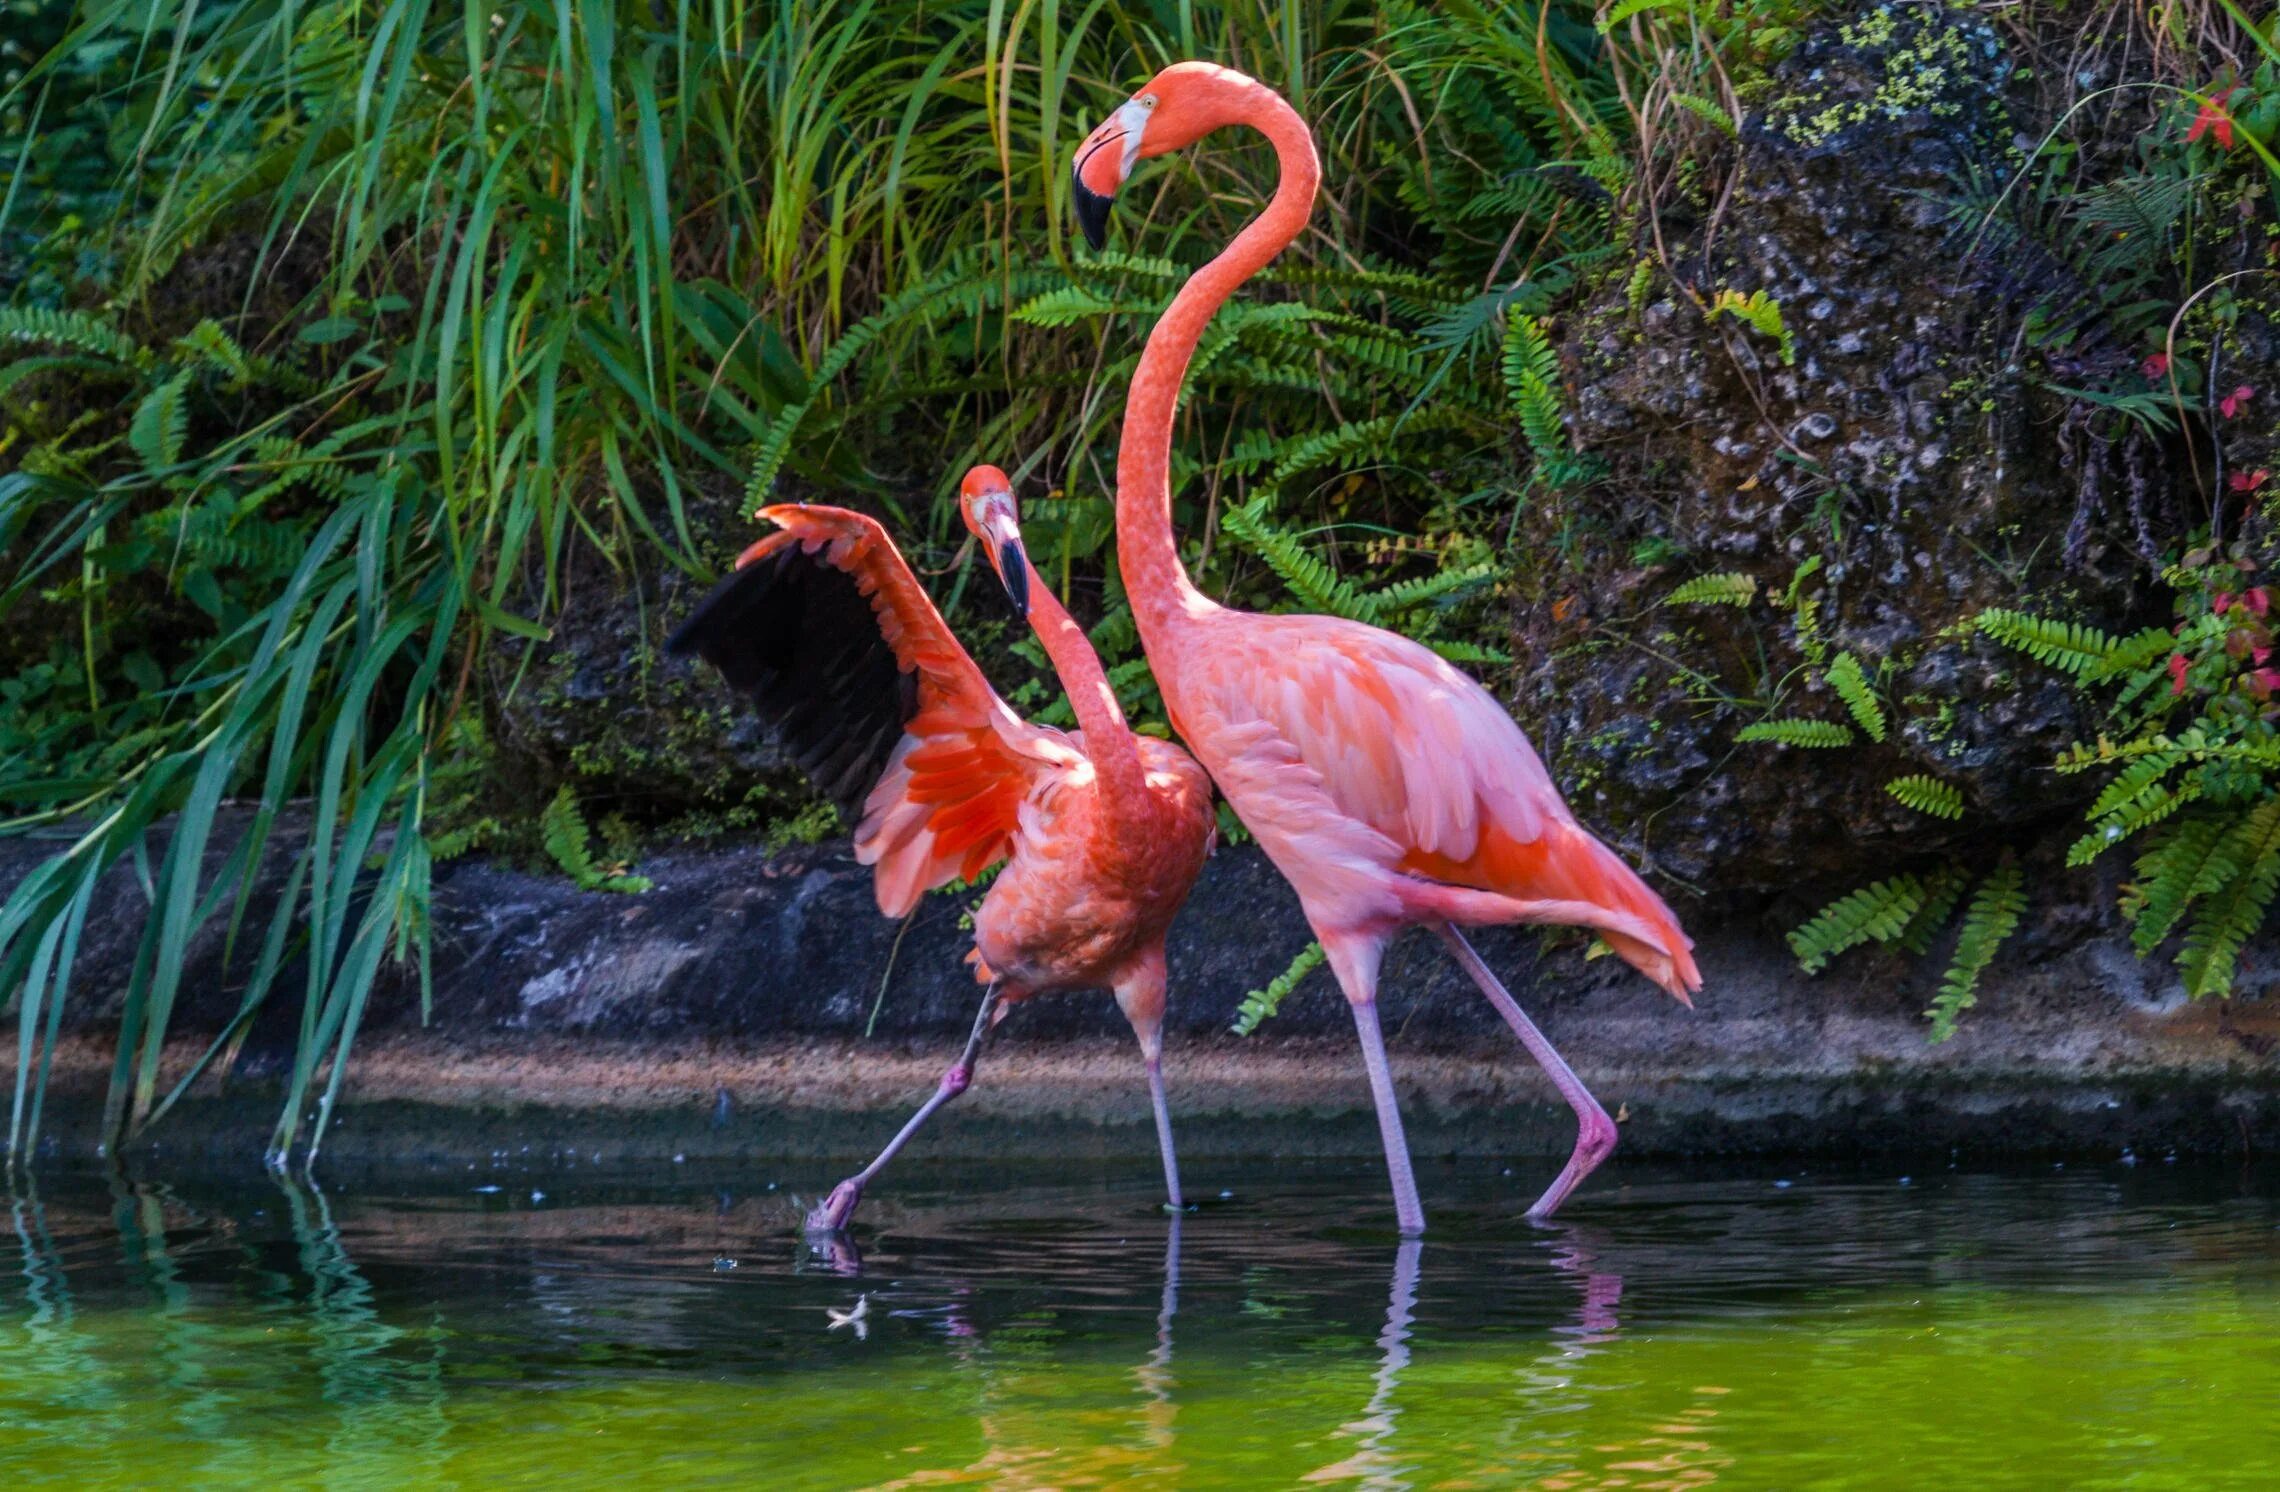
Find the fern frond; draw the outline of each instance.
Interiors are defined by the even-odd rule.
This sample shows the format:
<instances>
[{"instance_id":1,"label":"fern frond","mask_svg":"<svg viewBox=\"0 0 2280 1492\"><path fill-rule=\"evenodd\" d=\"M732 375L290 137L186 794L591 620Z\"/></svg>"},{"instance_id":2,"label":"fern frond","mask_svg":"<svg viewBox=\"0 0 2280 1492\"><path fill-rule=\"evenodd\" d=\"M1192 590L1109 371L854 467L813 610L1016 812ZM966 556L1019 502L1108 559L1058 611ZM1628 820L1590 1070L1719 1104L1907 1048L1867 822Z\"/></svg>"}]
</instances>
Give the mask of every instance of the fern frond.
<instances>
[{"instance_id":1,"label":"fern frond","mask_svg":"<svg viewBox=\"0 0 2280 1492\"><path fill-rule=\"evenodd\" d=\"M2101 660L2082 671L2078 677L2084 685L2096 684L2148 668L2165 657L2179 645L2181 639L2168 628L2152 627L2114 642Z\"/></svg>"},{"instance_id":2,"label":"fern frond","mask_svg":"<svg viewBox=\"0 0 2280 1492\"><path fill-rule=\"evenodd\" d=\"M648 878L606 871L594 863L589 845L590 833L572 786L565 783L543 812L540 823L542 844L561 869L582 889L638 894L651 888Z\"/></svg>"},{"instance_id":3,"label":"fern frond","mask_svg":"<svg viewBox=\"0 0 2280 1492\"><path fill-rule=\"evenodd\" d=\"M1497 572L1495 565L1485 563L1452 569L1383 586L1372 592L1381 614L1398 615L1493 578Z\"/></svg>"},{"instance_id":4,"label":"fern frond","mask_svg":"<svg viewBox=\"0 0 2280 1492\"><path fill-rule=\"evenodd\" d=\"M1267 500L1264 494L1249 503L1229 506L1221 515L1221 530L1260 556L1302 602L1316 610L1375 625L1380 620L1374 599L1342 578L1294 536L1277 527L1265 517Z\"/></svg>"},{"instance_id":5,"label":"fern frond","mask_svg":"<svg viewBox=\"0 0 2280 1492\"><path fill-rule=\"evenodd\" d=\"M2136 883L2129 905L2132 947L2141 958L2149 954L2169 936L2196 899L2214 891L2239 869L2226 847L2228 824L2224 819L2212 815L2190 817L2163 835L2138 859L2134 867Z\"/></svg>"},{"instance_id":6,"label":"fern frond","mask_svg":"<svg viewBox=\"0 0 2280 1492\"><path fill-rule=\"evenodd\" d=\"M2106 632L2080 624L2041 618L2013 610L1996 608L1981 612L1974 620L1975 628L1999 642L2022 652L2045 664L2081 679L2115 652L2118 642Z\"/></svg>"},{"instance_id":7,"label":"fern frond","mask_svg":"<svg viewBox=\"0 0 2280 1492\"><path fill-rule=\"evenodd\" d=\"M44 343L102 356L121 363L140 365L149 360L138 342L91 313L31 307L0 307L0 342Z\"/></svg>"},{"instance_id":8,"label":"fern frond","mask_svg":"<svg viewBox=\"0 0 2280 1492\"><path fill-rule=\"evenodd\" d=\"M2190 783L2173 790L2164 784L2154 783L2121 805L2071 845L2066 858L2069 868L2087 865L2099 854L2145 829L2161 822L2202 796L2200 788Z\"/></svg>"},{"instance_id":9,"label":"fern frond","mask_svg":"<svg viewBox=\"0 0 2280 1492\"><path fill-rule=\"evenodd\" d=\"M1951 863L1930 874L1924 881L1925 897L1922 905L1895 939L1901 948L1912 955L1920 956L1927 952L1932 942L1949 918L1971 881L1970 873L1962 866Z\"/></svg>"},{"instance_id":10,"label":"fern frond","mask_svg":"<svg viewBox=\"0 0 2280 1492\"><path fill-rule=\"evenodd\" d=\"M1838 695L1862 730L1872 741L1880 743L1886 739L1887 727L1883 711L1868 683L1858 659L1850 652L1840 654L1825 670L1824 678Z\"/></svg>"},{"instance_id":11,"label":"fern frond","mask_svg":"<svg viewBox=\"0 0 2280 1492\"><path fill-rule=\"evenodd\" d=\"M1731 288L1718 290L1709 311L1713 317L1722 314L1734 317L1760 333L1776 340L1781 360L1787 366L1795 363L1795 345L1792 333L1786 328L1779 304L1761 289L1745 297Z\"/></svg>"},{"instance_id":12,"label":"fern frond","mask_svg":"<svg viewBox=\"0 0 2280 1492\"><path fill-rule=\"evenodd\" d=\"M1805 973L1818 973L1836 955L1867 941L1890 943L1902 934L1926 900L1925 885L1914 875L1904 875L1871 884L1836 900L1787 936L1787 940Z\"/></svg>"},{"instance_id":13,"label":"fern frond","mask_svg":"<svg viewBox=\"0 0 2280 1492\"><path fill-rule=\"evenodd\" d=\"M1313 942L1301 951L1282 972L1264 988L1251 991L1241 1000L1232 1029L1237 1036L1249 1036L1266 1020L1276 1014L1282 1002L1305 976L1324 961L1325 953L1319 942Z\"/></svg>"},{"instance_id":14,"label":"fern frond","mask_svg":"<svg viewBox=\"0 0 2280 1492\"><path fill-rule=\"evenodd\" d=\"M1841 723L1797 718L1786 718L1755 723L1738 730L1736 740L1745 743L1769 742L1810 749L1821 749L1851 746L1855 740L1852 730Z\"/></svg>"},{"instance_id":15,"label":"fern frond","mask_svg":"<svg viewBox=\"0 0 2280 1492\"><path fill-rule=\"evenodd\" d=\"M2220 885L2211 889L2187 931L2178 961L2189 997L2230 994L2240 947L2261 925L2280 885L2280 799L2268 799L2237 819L2228 830L2217 853L2229 873Z\"/></svg>"},{"instance_id":16,"label":"fern frond","mask_svg":"<svg viewBox=\"0 0 2280 1492\"><path fill-rule=\"evenodd\" d=\"M1510 666L1515 661L1510 655L1487 645L1450 639L1428 637L1423 640L1424 645L1444 659L1454 663L1481 666Z\"/></svg>"},{"instance_id":17,"label":"fern frond","mask_svg":"<svg viewBox=\"0 0 2280 1492\"><path fill-rule=\"evenodd\" d=\"M140 402L129 426L129 444L143 460L147 471L156 474L177 464L188 429L187 389L193 373L185 369L154 389Z\"/></svg>"},{"instance_id":18,"label":"fern frond","mask_svg":"<svg viewBox=\"0 0 2280 1492\"><path fill-rule=\"evenodd\" d=\"M1911 774L1887 782L1885 790L1904 805L1916 811L1940 818L1954 820L1962 818L1966 807L1961 792L1954 786L1927 774Z\"/></svg>"},{"instance_id":19,"label":"fern frond","mask_svg":"<svg viewBox=\"0 0 2280 1492\"><path fill-rule=\"evenodd\" d=\"M1538 319L1515 310L1508 316L1503 362L1507 390L1525 442L1541 465L1558 466L1572 458L1573 448L1566 431L1557 353Z\"/></svg>"},{"instance_id":20,"label":"fern frond","mask_svg":"<svg viewBox=\"0 0 2280 1492\"><path fill-rule=\"evenodd\" d=\"M1070 285L1046 292L1031 299L1009 313L1010 319L1030 325L1052 328L1066 327L1088 319L1122 313L1149 314L1162 308L1151 302L1110 300L1081 285Z\"/></svg>"},{"instance_id":21,"label":"fern frond","mask_svg":"<svg viewBox=\"0 0 2280 1492\"><path fill-rule=\"evenodd\" d=\"M1695 577L1674 588L1664 599L1663 605L1712 604L1745 608L1757 597L1758 583L1754 576L1739 572L1719 572Z\"/></svg>"},{"instance_id":22,"label":"fern frond","mask_svg":"<svg viewBox=\"0 0 2280 1492\"><path fill-rule=\"evenodd\" d=\"M2024 907L2022 875L2015 864L2003 864L1982 880L1966 913L1956 951L1940 988L1926 1012L1931 1022L1930 1042L1943 1042L1953 1037L1960 1014L1975 1004L1979 979L2016 927Z\"/></svg>"}]
</instances>

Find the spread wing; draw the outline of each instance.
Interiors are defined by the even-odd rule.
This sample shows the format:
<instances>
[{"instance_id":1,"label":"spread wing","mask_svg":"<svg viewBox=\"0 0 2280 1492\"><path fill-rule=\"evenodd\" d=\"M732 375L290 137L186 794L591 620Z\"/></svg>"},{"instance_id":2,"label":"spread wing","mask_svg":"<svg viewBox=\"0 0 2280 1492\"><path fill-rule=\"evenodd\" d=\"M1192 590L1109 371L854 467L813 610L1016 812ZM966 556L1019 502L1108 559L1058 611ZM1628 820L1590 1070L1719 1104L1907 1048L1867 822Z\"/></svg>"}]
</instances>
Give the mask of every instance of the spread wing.
<instances>
[{"instance_id":1,"label":"spread wing","mask_svg":"<svg viewBox=\"0 0 2280 1492\"><path fill-rule=\"evenodd\" d=\"M1368 859L1405 874L1531 902L1602 908L1636 935L1607 931L1615 950L1679 995L1699 985L1686 937L1662 901L1617 856L1577 823L1524 734L1493 696L1447 661L1409 639L1361 624L1313 617L1245 617L1246 635L1207 664L1219 680L1207 691L1220 713L1222 739L1242 744L1237 760L1210 764L1233 799L1250 778L1284 800L1275 811L1320 842L1309 847L1320 860L1357 866Z\"/></svg>"},{"instance_id":2,"label":"spread wing","mask_svg":"<svg viewBox=\"0 0 2280 1492\"><path fill-rule=\"evenodd\" d=\"M854 840L859 861L874 866L878 902L887 915L902 916L932 887L975 874L1010 854L1022 804L1037 776L1082 761L1060 734L1022 721L996 696L879 524L861 513L819 505L778 505L761 511L782 530L754 545L668 642L668 653L701 655L744 695L815 785L859 821Z\"/></svg>"}]
</instances>

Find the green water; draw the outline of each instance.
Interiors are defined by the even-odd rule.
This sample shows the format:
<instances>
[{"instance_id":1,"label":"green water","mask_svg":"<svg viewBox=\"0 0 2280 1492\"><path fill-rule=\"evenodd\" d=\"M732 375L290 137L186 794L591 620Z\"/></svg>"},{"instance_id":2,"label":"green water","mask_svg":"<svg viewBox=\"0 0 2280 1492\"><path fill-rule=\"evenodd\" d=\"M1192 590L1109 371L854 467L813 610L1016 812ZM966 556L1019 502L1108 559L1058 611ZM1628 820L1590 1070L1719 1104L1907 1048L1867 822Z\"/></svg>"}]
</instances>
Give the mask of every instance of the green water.
<instances>
[{"instance_id":1,"label":"green water","mask_svg":"<svg viewBox=\"0 0 2280 1492\"><path fill-rule=\"evenodd\" d=\"M1479 1161L1425 1167L1434 1234L1420 1246L1389 1237L1376 1166L1191 1166L1193 1181L1229 1191L1178 1222L1151 1212L1152 1167L949 1170L915 1160L875 1196L851 1253L816 1255L796 1239L791 1189L820 1190L826 1175L494 1169L319 1191L239 1178L132 1184L55 1175L12 1192L0 1241L0 1487L1000 1486L1745 1487L1866 1486L2280 1486L2280 1170L2149 1165L1966 1171L1621 1169L1550 1229L1519 1218L1539 1176ZM860 1328L831 1321L864 1301Z\"/></svg>"}]
</instances>

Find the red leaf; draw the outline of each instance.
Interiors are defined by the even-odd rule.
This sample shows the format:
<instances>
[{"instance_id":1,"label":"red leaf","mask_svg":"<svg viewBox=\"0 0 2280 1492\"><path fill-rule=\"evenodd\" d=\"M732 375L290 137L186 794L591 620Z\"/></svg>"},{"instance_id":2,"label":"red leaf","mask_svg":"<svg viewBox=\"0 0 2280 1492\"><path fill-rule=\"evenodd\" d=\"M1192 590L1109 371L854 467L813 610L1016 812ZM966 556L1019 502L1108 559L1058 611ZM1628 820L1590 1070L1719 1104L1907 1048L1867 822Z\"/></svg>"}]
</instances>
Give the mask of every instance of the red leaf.
<instances>
[{"instance_id":1,"label":"red leaf","mask_svg":"<svg viewBox=\"0 0 2280 1492\"><path fill-rule=\"evenodd\" d=\"M2172 359L2165 353L2156 353L2147 357L2141 365L2145 377L2150 381L2159 381L2165 379Z\"/></svg>"},{"instance_id":2,"label":"red leaf","mask_svg":"<svg viewBox=\"0 0 2280 1492\"><path fill-rule=\"evenodd\" d=\"M2181 653L2173 653L2169 661L2168 670L2172 680L2172 695L2181 695L2185 692L2187 671L2189 666L2187 658Z\"/></svg>"},{"instance_id":3,"label":"red leaf","mask_svg":"<svg viewBox=\"0 0 2280 1492\"><path fill-rule=\"evenodd\" d=\"M2244 384L2236 387L2232 393L2219 401L2219 408L2222 415L2228 419L2235 417L2254 397L2254 389L2250 386Z\"/></svg>"},{"instance_id":4,"label":"red leaf","mask_svg":"<svg viewBox=\"0 0 2280 1492\"><path fill-rule=\"evenodd\" d=\"M2234 145L2233 121L2224 104L2237 89L2237 85L2231 85L2212 95L2202 103L2186 137L2188 143L2198 142L2205 134L2213 133L2220 148L2230 151Z\"/></svg>"},{"instance_id":5,"label":"red leaf","mask_svg":"<svg viewBox=\"0 0 2280 1492\"><path fill-rule=\"evenodd\" d=\"M2228 485L2232 491L2243 493L2252 492L2260 488L2269 477L2270 473L2263 468L2252 472L2235 471L2228 479Z\"/></svg>"}]
</instances>

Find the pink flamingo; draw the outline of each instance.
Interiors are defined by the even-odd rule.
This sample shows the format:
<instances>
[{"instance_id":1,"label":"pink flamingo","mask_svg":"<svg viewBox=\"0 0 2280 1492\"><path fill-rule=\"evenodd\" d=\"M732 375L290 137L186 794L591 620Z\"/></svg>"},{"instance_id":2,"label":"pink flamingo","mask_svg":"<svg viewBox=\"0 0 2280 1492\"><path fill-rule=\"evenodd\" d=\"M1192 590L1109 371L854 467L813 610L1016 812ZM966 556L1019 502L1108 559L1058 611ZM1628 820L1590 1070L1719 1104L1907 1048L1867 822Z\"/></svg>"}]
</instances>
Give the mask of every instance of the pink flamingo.
<instances>
[{"instance_id":1,"label":"pink flamingo","mask_svg":"<svg viewBox=\"0 0 2280 1492\"><path fill-rule=\"evenodd\" d=\"M1200 873L1217 827L1208 777L1182 749L1130 730L1087 636L1028 564L1009 481L997 467L976 466L962 480L961 512L1019 611L1031 622L1070 699L1081 730L1072 734L1020 720L991 688L878 523L835 506L777 505L760 511L783 531L757 542L668 643L670 653L699 652L752 701L818 787L861 815L854 841L858 861L874 867L876 899L887 917L907 916L925 891L1006 861L975 917L972 963L986 990L965 1050L927 1101L870 1165L840 1184L807 1220L813 1230L843 1229L870 1183L936 1110L967 1089L986 1034L1012 1003L1042 993L1108 987L1135 1031L1145 1061L1170 1205L1183 1205L1160 1061L1166 981L1165 933Z\"/></svg>"},{"instance_id":2,"label":"pink flamingo","mask_svg":"<svg viewBox=\"0 0 2280 1492\"><path fill-rule=\"evenodd\" d=\"M1075 210L1090 242L1100 248L1112 199L1138 160L1182 148L1223 127L1247 123L1265 134L1277 151L1281 180L1270 204L1224 251L1190 277L1152 330L1131 385L1117 467L1118 558L1145 651L1175 726L1293 888L1352 1009L1368 1072L1403 1235L1421 1234L1424 1225L1376 1010L1377 980L1384 947L1408 925L1430 926L1546 1071L1578 1117L1579 1137L1567 1165L1529 1211L1546 1217L1616 1146L1616 1125L1459 932L1458 925L1529 923L1592 926L1619 955L1683 1002L1701 985L1690 943L1663 902L1615 855L1575 821L1522 732L1489 692L1425 647L1378 628L1322 616L1251 614L1222 607L1196 590L1180 561L1172 528L1168 472L1175 401L1189 359L1216 308L1304 229L1320 170L1308 126L1276 92L1235 71L1191 61L1169 66L1093 131L1075 154Z\"/></svg>"}]
</instances>

